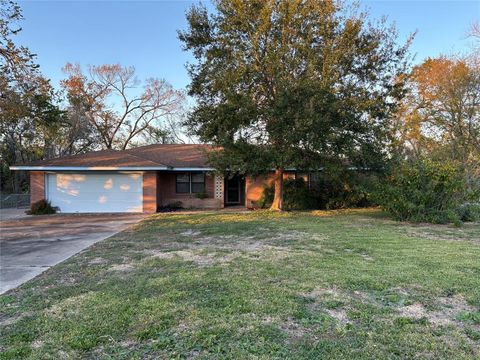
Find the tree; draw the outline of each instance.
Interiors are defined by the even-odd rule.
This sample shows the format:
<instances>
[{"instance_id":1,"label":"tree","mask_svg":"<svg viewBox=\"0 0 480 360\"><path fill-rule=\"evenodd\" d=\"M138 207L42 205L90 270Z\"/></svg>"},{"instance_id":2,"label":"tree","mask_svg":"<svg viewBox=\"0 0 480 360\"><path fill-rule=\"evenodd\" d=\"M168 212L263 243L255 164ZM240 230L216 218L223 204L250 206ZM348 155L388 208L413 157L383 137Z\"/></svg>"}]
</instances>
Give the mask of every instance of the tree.
<instances>
[{"instance_id":1,"label":"tree","mask_svg":"<svg viewBox=\"0 0 480 360\"><path fill-rule=\"evenodd\" d=\"M1 167L1 178L0 185L3 190L7 188L16 192L20 190L26 179L26 174L19 173L11 174L9 170L9 165L35 160L44 156L45 149L53 144L47 136L51 126L58 126L61 116L61 112L55 102L56 96L48 80L41 75L34 61L35 57L26 47L15 45L13 39L22 29L17 25L23 18L19 6L11 1L0 0L0 145Z\"/></svg>"},{"instance_id":2,"label":"tree","mask_svg":"<svg viewBox=\"0 0 480 360\"><path fill-rule=\"evenodd\" d=\"M63 68L68 77L62 81L62 86L67 92L70 103L84 108L84 116L95 129L103 147L109 149L116 148L125 149L139 136L149 130L162 128L162 121L175 114L181 109L184 97L182 92L174 89L163 79L147 79L141 91L139 81L135 76L135 71L133 67L123 67L118 64L97 66L90 66L87 75L83 73L79 65L68 64Z\"/></svg>"},{"instance_id":3,"label":"tree","mask_svg":"<svg viewBox=\"0 0 480 360\"><path fill-rule=\"evenodd\" d=\"M38 65L34 62L35 54L32 54L27 47L14 45L13 37L19 33L22 29L18 24L23 18L20 7L15 2L7 0L0 0L0 71L4 76L8 74L8 81L14 80L18 81L25 78L27 74L37 69Z\"/></svg>"},{"instance_id":4,"label":"tree","mask_svg":"<svg viewBox=\"0 0 480 360\"><path fill-rule=\"evenodd\" d=\"M224 148L212 155L210 161L223 171L248 173L253 175L275 169L275 197L271 209L282 209L284 168L316 169L326 162L339 162L347 160L364 165L379 162L388 141L385 123L389 121L398 100L403 94L402 72L407 65L406 58L408 45L396 46L396 30L383 22L372 24L367 21L366 14L358 12L356 8L343 7L341 2L333 1L250 0L245 1L217 0L215 14L209 15L205 7L193 6L187 14L188 30L178 32L185 50L193 52L196 62L187 66L191 79L188 93L196 99L196 104L186 121L189 131L204 140Z\"/></svg>"},{"instance_id":5,"label":"tree","mask_svg":"<svg viewBox=\"0 0 480 360\"><path fill-rule=\"evenodd\" d=\"M417 143L416 155L423 154L441 156L448 159L460 161L465 164L473 160L479 163L480 155L480 63L473 57L458 58L442 56L434 59L428 59L413 69L410 79L410 96L405 98L404 105L405 111L402 118L403 124L402 136L408 139L410 145ZM410 131L413 127L416 131Z\"/></svg>"}]
</instances>

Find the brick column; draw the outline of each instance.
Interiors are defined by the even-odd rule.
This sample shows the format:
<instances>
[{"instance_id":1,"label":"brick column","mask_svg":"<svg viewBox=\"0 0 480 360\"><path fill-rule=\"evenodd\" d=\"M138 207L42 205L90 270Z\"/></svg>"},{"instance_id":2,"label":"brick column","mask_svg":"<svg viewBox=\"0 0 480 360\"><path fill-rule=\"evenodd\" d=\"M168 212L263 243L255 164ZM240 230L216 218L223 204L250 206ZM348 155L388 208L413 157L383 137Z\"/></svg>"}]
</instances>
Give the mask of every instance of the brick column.
<instances>
[{"instance_id":1,"label":"brick column","mask_svg":"<svg viewBox=\"0 0 480 360\"><path fill-rule=\"evenodd\" d=\"M30 174L30 200L31 204L32 204L40 200L45 199L45 172L43 171L31 171Z\"/></svg>"},{"instance_id":2,"label":"brick column","mask_svg":"<svg viewBox=\"0 0 480 360\"><path fill-rule=\"evenodd\" d=\"M153 171L143 172L143 213L155 213L157 210L157 173Z\"/></svg>"}]
</instances>

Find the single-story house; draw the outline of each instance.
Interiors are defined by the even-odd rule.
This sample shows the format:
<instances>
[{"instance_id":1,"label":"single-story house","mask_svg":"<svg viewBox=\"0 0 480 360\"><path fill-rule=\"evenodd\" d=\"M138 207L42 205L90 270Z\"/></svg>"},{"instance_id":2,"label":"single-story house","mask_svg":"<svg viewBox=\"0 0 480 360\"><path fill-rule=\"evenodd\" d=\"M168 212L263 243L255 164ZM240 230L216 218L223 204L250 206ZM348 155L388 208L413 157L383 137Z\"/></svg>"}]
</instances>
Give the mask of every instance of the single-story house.
<instances>
[{"instance_id":1,"label":"single-story house","mask_svg":"<svg viewBox=\"0 0 480 360\"><path fill-rule=\"evenodd\" d=\"M27 165L12 166L11 170L25 170L30 172L30 181L31 203L44 199L48 200L62 212L66 213L113 212L136 212L155 213L159 208L180 202L183 208L207 208L212 209L235 205L253 208L262 196L264 188L272 183L274 173L256 178L236 176L229 178L219 175L208 165L206 153L213 149L210 145L200 144L156 144L121 151L106 150L34 162ZM304 176L289 172L285 176Z\"/></svg>"}]
</instances>

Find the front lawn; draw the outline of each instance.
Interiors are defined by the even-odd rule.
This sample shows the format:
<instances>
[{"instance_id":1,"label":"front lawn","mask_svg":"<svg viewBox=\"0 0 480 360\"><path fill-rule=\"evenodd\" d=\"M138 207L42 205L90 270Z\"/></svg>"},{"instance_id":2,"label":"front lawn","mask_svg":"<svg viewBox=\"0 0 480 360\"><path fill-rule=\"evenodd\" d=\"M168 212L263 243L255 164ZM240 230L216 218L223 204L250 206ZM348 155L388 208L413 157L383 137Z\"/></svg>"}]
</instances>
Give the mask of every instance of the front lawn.
<instances>
[{"instance_id":1,"label":"front lawn","mask_svg":"<svg viewBox=\"0 0 480 360\"><path fill-rule=\"evenodd\" d=\"M156 214L135 227L97 244L14 291L0 297L1 316L0 358L187 358L328 359L415 358L478 358L480 354L480 224L468 224L461 228L398 223L385 219L376 209L343 212L273 213L264 211L239 213Z\"/></svg>"}]
</instances>

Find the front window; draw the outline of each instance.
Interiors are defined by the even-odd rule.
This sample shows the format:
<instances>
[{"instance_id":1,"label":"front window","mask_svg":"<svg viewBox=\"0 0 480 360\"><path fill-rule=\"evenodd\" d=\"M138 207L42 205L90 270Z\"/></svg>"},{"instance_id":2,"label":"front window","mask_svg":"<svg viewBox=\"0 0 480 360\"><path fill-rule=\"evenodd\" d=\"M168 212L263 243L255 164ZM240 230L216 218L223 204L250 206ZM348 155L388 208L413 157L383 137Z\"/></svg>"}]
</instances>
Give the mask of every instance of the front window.
<instances>
[{"instance_id":1,"label":"front window","mask_svg":"<svg viewBox=\"0 0 480 360\"><path fill-rule=\"evenodd\" d=\"M190 174L188 173L184 173L180 174L176 174L176 192L179 193L190 193Z\"/></svg>"},{"instance_id":2,"label":"front window","mask_svg":"<svg viewBox=\"0 0 480 360\"><path fill-rule=\"evenodd\" d=\"M205 192L205 177L203 173L192 173L191 176L191 192L194 193L201 193Z\"/></svg>"},{"instance_id":3,"label":"front window","mask_svg":"<svg viewBox=\"0 0 480 360\"><path fill-rule=\"evenodd\" d=\"M192 193L201 193L205 192L205 177L204 173L180 173L176 175L176 192L185 194Z\"/></svg>"}]
</instances>

